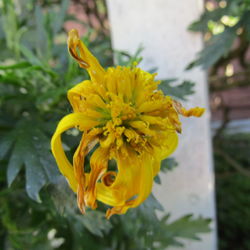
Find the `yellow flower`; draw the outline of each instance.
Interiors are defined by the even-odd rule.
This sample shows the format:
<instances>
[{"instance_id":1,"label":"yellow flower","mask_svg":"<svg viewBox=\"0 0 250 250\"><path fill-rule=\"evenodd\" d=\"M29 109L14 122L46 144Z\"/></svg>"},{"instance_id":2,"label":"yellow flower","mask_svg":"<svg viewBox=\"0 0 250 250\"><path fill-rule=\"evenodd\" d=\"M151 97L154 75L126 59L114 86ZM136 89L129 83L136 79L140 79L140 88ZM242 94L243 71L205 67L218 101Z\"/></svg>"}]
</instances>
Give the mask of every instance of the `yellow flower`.
<instances>
[{"instance_id":1,"label":"yellow flower","mask_svg":"<svg viewBox=\"0 0 250 250\"><path fill-rule=\"evenodd\" d=\"M90 76L90 80L83 81L68 91L68 98L73 108L73 113L67 115L60 121L51 141L52 151L61 172L67 179L72 190L77 193L77 202L80 210L84 214L86 205L93 209L97 208L97 200L110 206L106 214L107 218L114 214L124 214L129 208L138 207L150 194L154 178L159 171L161 161L173 153L178 143L177 132L181 132L181 124L179 120L179 114L186 116L201 116L205 109L197 107L189 110L184 109L179 103L168 96L164 96L163 92L157 89L160 82L155 80L155 74L148 73L135 66L131 67L111 67L106 70L102 68L98 61L85 46L80 39L77 30L71 30L68 39L68 48L70 53L82 68L86 69ZM73 165L68 161L62 146L61 135L65 130L75 127L82 132L82 138L73 158ZM85 171L84 164L86 155L94 150L91 156L90 163L90 172ZM110 160L116 161L117 169L110 169L109 164Z\"/></svg>"}]
</instances>

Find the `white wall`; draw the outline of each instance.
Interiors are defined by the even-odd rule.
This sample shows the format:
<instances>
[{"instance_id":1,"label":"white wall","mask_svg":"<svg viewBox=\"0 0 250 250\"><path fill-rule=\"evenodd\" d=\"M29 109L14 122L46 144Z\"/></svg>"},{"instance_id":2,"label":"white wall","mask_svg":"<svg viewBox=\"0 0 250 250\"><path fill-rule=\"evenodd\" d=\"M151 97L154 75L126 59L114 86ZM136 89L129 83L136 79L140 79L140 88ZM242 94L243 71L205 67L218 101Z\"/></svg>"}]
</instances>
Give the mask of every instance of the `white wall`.
<instances>
[{"instance_id":1,"label":"white wall","mask_svg":"<svg viewBox=\"0 0 250 250\"><path fill-rule=\"evenodd\" d=\"M165 0L108 0L109 17L111 22L112 38L113 47L118 50L125 50L133 54L141 43L145 49L142 54L144 59L140 66L146 70L154 67L158 67L158 74L159 78L170 78L177 77L181 79L188 79L193 80L197 83L196 88L196 92L185 105L187 108L192 107L197 105L208 108L208 96L205 72L197 69L184 73L184 69L190 61L194 59L196 52L200 50L203 45L201 35L192 33L187 31L187 26L201 14L203 5L203 0L187 0L183 1ZM214 194L213 165L212 161L209 119L210 114L208 109L202 118L183 118L183 131L179 138L179 147L175 154L179 166L173 171L161 176L162 182L161 186L155 185L154 190L155 195L161 202L167 211L171 211L173 220L187 213L193 213L196 215L202 215L206 217L215 218L214 203ZM216 250L216 235L214 230L211 234L207 234L202 237L202 242L185 241L187 250Z\"/></svg>"}]
</instances>

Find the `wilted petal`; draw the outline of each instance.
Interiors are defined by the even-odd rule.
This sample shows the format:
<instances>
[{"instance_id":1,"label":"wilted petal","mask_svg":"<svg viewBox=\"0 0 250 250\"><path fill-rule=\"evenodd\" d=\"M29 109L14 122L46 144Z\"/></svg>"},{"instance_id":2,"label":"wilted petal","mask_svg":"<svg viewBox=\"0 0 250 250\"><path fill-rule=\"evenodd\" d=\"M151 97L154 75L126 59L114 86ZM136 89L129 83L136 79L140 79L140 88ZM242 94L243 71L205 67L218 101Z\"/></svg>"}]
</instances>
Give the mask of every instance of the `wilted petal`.
<instances>
[{"instance_id":1,"label":"wilted petal","mask_svg":"<svg viewBox=\"0 0 250 250\"><path fill-rule=\"evenodd\" d=\"M68 39L68 49L73 58L77 61L80 67L87 69L88 72L91 77L92 80L96 80L97 82L101 80L102 80L103 74L104 74L104 70L97 60L87 48L81 40L80 41L79 35L77 30L74 29L69 32Z\"/></svg>"},{"instance_id":2,"label":"wilted petal","mask_svg":"<svg viewBox=\"0 0 250 250\"><path fill-rule=\"evenodd\" d=\"M52 152L56 160L58 166L61 173L65 176L69 183L71 188L76 192L77 188L77 182L74 173L72 165L68 160L63 149L61 139L61 134L67 130L71 128L78 127L82 129L80 130L88 130L94 126L95 126L99 123L91 120L83 114L81 113L74 113L66 116L60 121L54 134L51 141L51 146Z\"/></svg>"},{"instance_id":3,"label":"wilted petal","mask_svg":"<svg viewBox=\"0 0 250 250\"><path fill-rule=\"evenodd\" d=\"M107 148L103 148L99 147L93 153L91 157L90 162L91 171L89 175L88 183L87 184L85 198L84 198L87 205L93 209L97 208L96 207L96 185L98 181L104 174L107 170L109 155L109 151Z\"/></svg>"},{"instance_id":4,"label":"wilted petal","mask_svg":"<svg viewBox=\"0 0 250 250\"><path fill-rule=\"evenodd\" d=\"M125 192L125 197L123 206L118 205L108 210L107 209L106 217L109 218L114 214L124 214L130 208L137 207L147 198L151 191L153 182L153 164L154 160L150 155L144 154L146 155L140 157L136 156L132 157L132 160L129 167L126 159L120 159L120 162L118 162L118 166L120 167L121 171L117 177L120 175L120 179L118 179L112 188L120 187L121 191Z\"/></svg>"}]
</instances>

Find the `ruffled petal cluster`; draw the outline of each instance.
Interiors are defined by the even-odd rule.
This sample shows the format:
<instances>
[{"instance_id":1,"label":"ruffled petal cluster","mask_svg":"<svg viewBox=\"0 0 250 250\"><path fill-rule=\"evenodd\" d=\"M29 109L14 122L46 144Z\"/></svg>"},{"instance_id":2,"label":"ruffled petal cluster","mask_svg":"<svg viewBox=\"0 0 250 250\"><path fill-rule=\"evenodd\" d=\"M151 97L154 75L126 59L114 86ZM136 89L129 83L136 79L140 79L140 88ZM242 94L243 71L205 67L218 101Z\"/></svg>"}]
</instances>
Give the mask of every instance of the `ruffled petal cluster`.
<instances>
[{"instance_id":1,"label":"ruffled petal cluster","mask_svg":"<svg viewBox=\"0 0 250 250\"><path fill-rule=\"evenodd\" d=\"M154 177L159 173L161 161L173 153L177 146L178 142L177 132L181 132L181 124L179 120L179 115L200 117L205 109L197 107L187 110L179 103L157 89L160 82L155 80L155 74L148 73L135 66L131 67L111 67L106 70L102 68L98 61L80 40L76 29L69 32L68 49L73 58L78 62L79 66L87 70L90 76L90 80L83 81L68 91L68 98L73 109L73 113L66 115L59 123L51 141L52 151L61 172L67 179L72 190L77 193L77 204L83 214L86 206L96 209L98 200L110 206L106 214L107 218L114 214L123 214L130 208L137 207L150 195ZM62 147L61 134L71 128L76 128L82 132L82 138L73 158L73 165L67 158ZM90 164L90 171L85 168L85 157L91 153ZM111 162L116 163L111 167Z\"/></svg>"}]
</instances>

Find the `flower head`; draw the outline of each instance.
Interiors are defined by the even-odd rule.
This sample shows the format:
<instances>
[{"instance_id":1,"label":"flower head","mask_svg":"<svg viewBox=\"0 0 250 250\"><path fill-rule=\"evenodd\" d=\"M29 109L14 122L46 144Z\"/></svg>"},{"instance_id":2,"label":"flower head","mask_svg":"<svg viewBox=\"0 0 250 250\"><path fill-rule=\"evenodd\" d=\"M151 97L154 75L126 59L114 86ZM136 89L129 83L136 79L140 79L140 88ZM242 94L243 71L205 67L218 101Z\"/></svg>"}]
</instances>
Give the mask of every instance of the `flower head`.
<instances>
[{"instance_id":1,"label":"flower head","mask_svg":"<svg viewBox=\"0 0 250 250\"><path fill-rule=\"evenodd\" d=\"M165 96L162 91L157 89L160 82L155 80L155 75L144 71L136 66L130 67L111 67L106 70L102 68L97 59L93 56L80 39L76 30L71 30L69 34L68 43L69 52L82 68L86 69L90 76L90 80L83 81L68 91L68 98L73 109L73 113L67 115L60 121L51 141L52 151L61 172L67 179L72 190L76 192L79 209L84 213L86 205L93 209L97 208L97 200L113 207L108 209L106 214L108 218L114 214L123 214L130 208L138 206L147 198L151 191L154 178L160 170L160 163L174 151L178 143L177 132L181 132L181 124L179 120L179 115L200 117L205 110L198 107L187 110L169 96ZM61 142L61 133L73 127L79 129L82 133L82 138L73 158L73 166L66 157ZM85 156L94 149L90 159L90 172L86 172L84 168ZM109 169L109 160L115 160L118 169Z\"/></svg>"}]
</instances>

